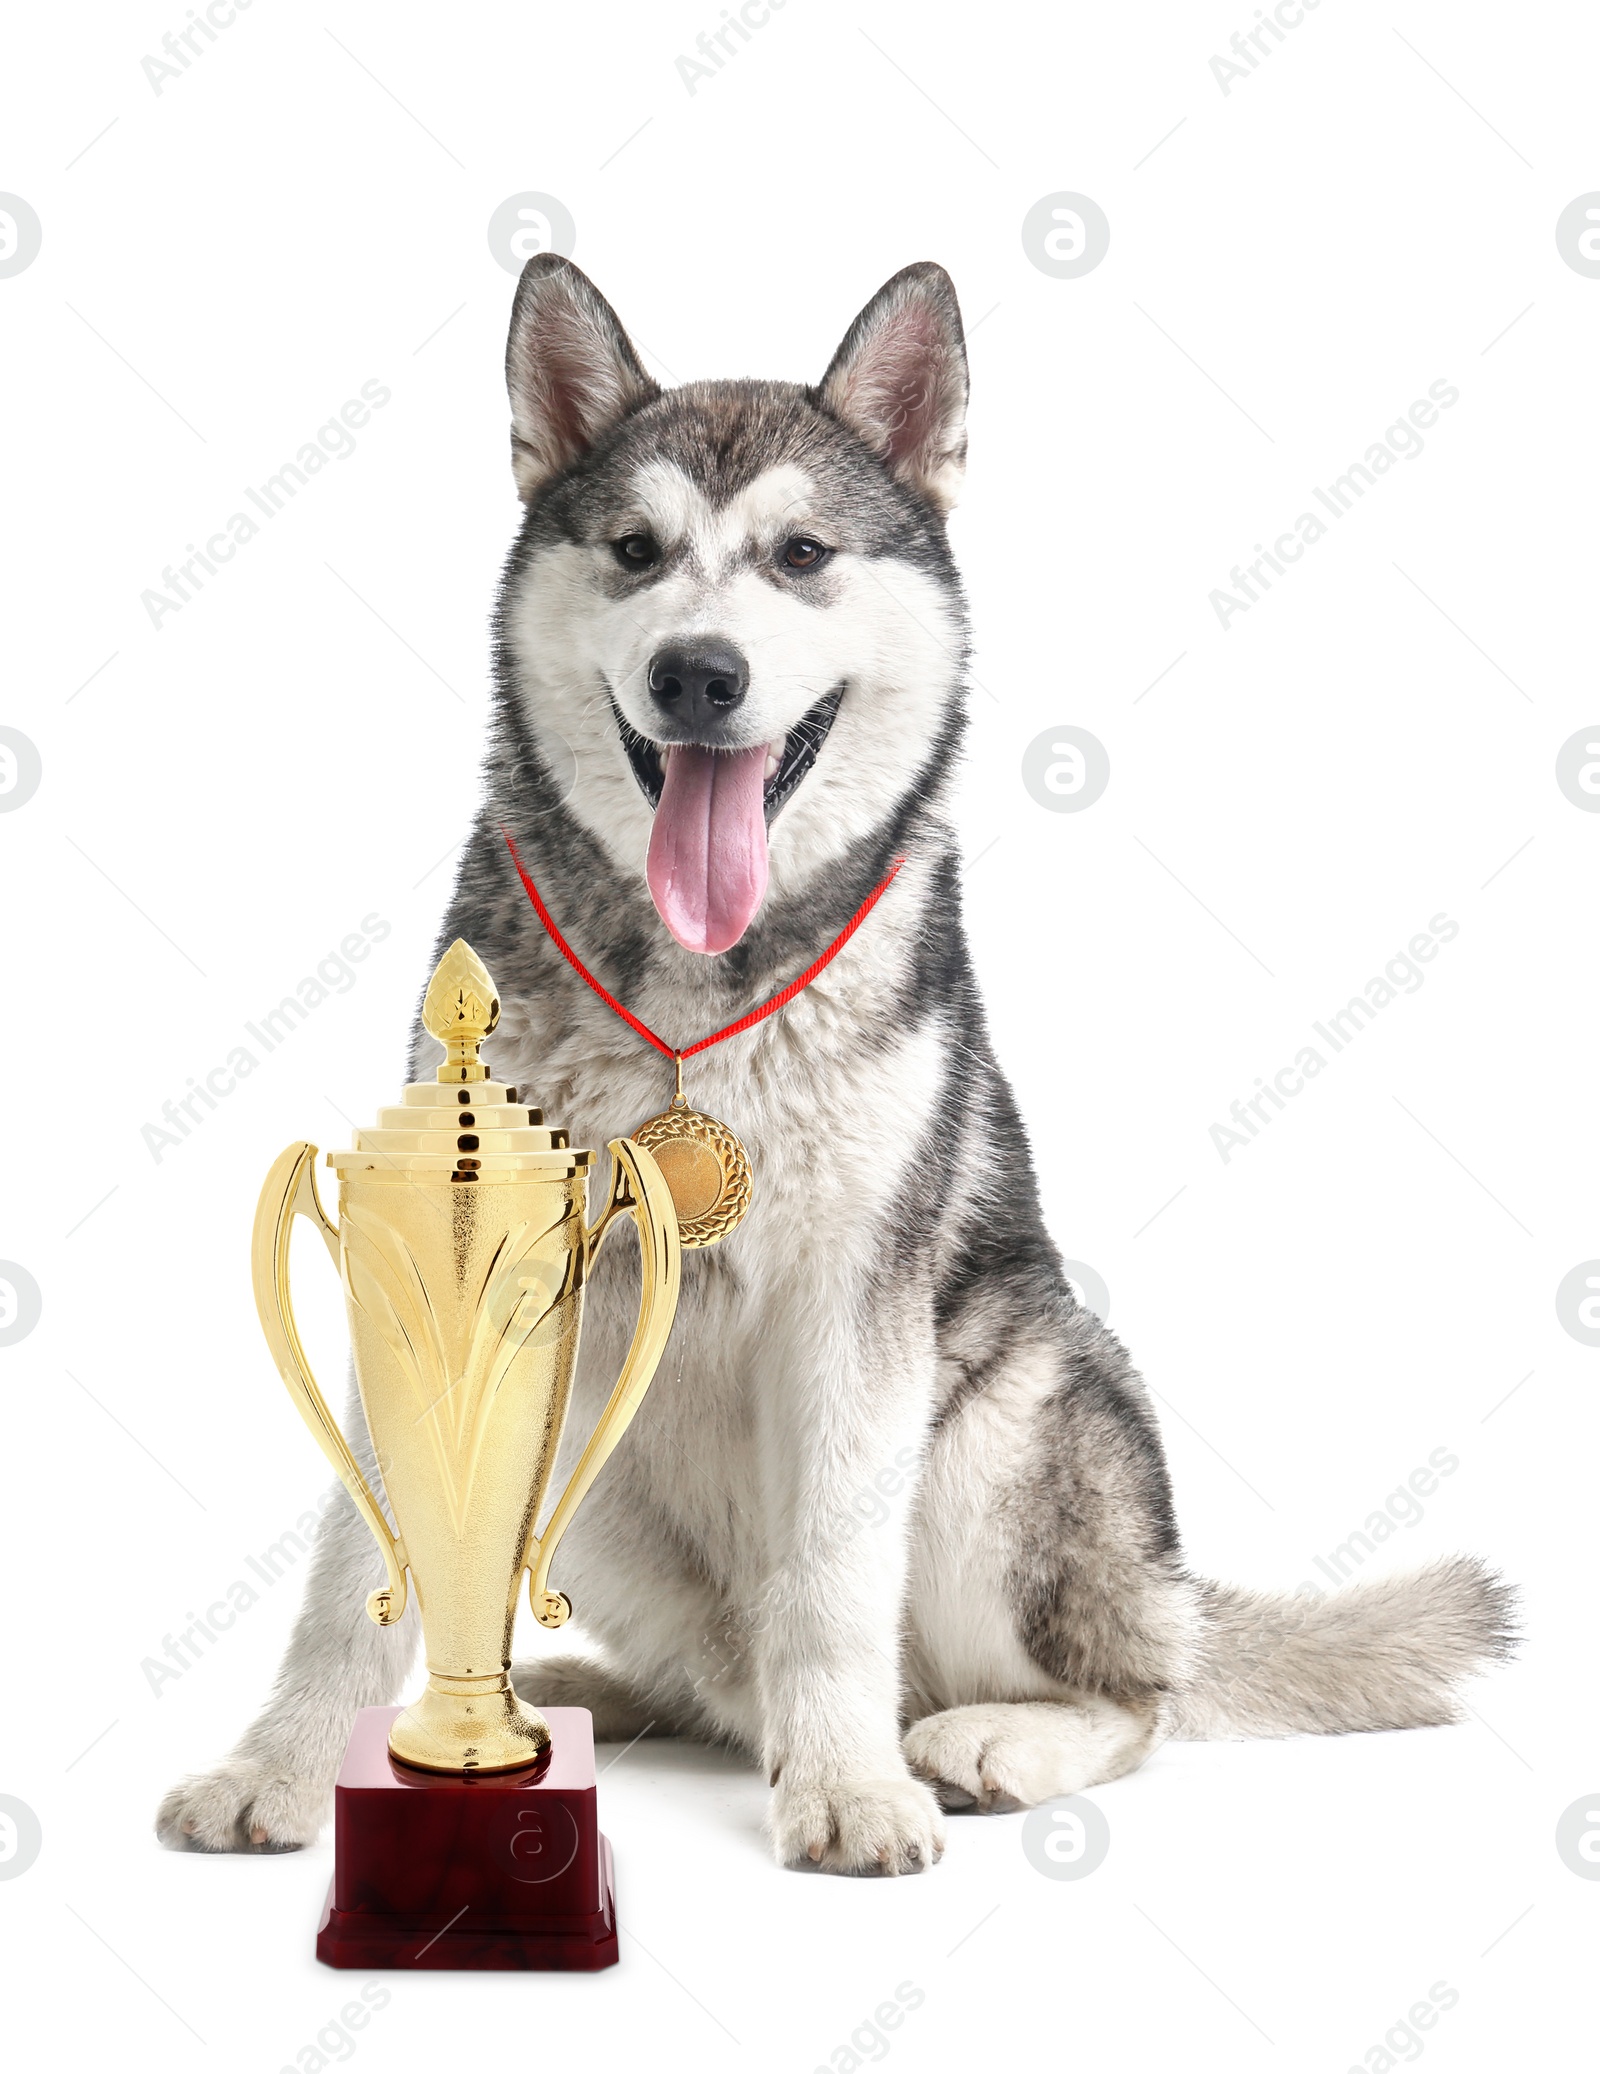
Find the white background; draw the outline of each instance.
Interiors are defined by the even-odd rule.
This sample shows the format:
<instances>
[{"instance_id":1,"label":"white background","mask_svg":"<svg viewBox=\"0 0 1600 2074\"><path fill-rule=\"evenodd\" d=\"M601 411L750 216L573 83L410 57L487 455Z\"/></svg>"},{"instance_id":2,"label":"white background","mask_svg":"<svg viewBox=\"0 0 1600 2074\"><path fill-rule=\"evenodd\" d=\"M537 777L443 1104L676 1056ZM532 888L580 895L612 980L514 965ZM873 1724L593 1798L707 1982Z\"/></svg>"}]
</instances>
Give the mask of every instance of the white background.
<instances>
[{"instance_id":1,"label":"white background","mask_svg":"<svg viewBox=\"0 0 1600 2074\"><path fill-rule=\"evenodd\" d=\"M7 1613L0 1788L38 1813L43 1853L0 1891L9 2045L71 2064L314 2070L317 2034L360 1986L311 1955L332 1846L273 1861L165 1855L150 1832L161 1791L223 1755L267 1692L300 1588L288 1577L159 1698L140 1667L312 1503L327 1477L274 1374L252 1314L246 1244L259 1180L290 1138L332 1142L392 1092L474 794L488 696L486 613L516 518L500 363L513 284L485 240L499 202L538 189L571 209L576 250L662 377L818 375L859 304L914 257L950 268L972 328L971 475L951 532L970 586L978 647L964 820L968 919L1000 1049L1029 1117L1055 1237L1110 1285L1110 1316L1160 1396L1190 1558L1200 1573L1292 1588L1439 1447L1460 1465L1369 1567L1478 1549L1525 1591L1525 1655L1475 1690L1467 1726L1400 1736L1170 1749L1095 1797L1112 1826L1108 1861L1082 1882L1045 1879L1023 1857L1020 1817L959 1820L931 1877L859 1884L778 1872L765 1853L760 1780L724 1755L642 1743L601 1784L619 1869L623 1963L603 1977L395 1975L356 2057L404 2071L484 2049L552 2067L849 2067L851 2032L904 1980L927 1997L887 2044L895 2066L1382 2067L1382 2034L1439 1980L1460 1996L1424 2043L1441 2070L1572 2058L1600 1891L1560 1862L1555 1821L1600 1782L1593 1732L1591 1530L1597 1353L1561 1329L1555 1287L1600 1248L1594 1210L1594 818L1557 790L1556 751L1599 717L1591 634L1599 285L1561 262L1555 218L1599 182L1588 10L1324 2L1225 96L1208 65L1255 10L1206 4L964 12L791 0L691 97L674 66L721 8L255 4L157 95L139 65L186 16L146 5L24 10L9 28L0 183L39 212L42 254L0 287L5 345L5 722L38 745L44 782L0 827L6 877L8 1150L0 1245L43 1289L43 1321L0 1357ZM1326 1072L1225 1165L1209 1129L1440 911L1460 935ZM392 931L337 995L159 1163L140 1131L369 913ZM1221 629L1207 597L1442 378L1461 400L1259 604ZM153 629L140 597L373 378L393 400L197 598ZM1022 250L1025 211L1059 189L1092 195L1111 221L1110 256L1080 280L1050 279ZM1085 813L1046 813L1021 787L1023 749L1063 723L1105 743L1112 783ZM307 1256L303 1300L337 1376L337 1301Z\"/></svg>"}]
</instances>

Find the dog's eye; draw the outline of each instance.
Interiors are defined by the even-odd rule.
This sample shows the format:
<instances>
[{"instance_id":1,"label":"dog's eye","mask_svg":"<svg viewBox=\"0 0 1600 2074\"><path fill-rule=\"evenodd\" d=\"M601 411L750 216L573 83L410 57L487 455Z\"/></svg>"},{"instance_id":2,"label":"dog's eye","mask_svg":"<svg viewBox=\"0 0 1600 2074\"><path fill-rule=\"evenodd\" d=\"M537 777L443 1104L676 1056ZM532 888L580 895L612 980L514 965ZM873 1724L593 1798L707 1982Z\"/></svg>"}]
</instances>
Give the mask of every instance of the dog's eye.
<instances>
[{"instance_id":1,"label":"dog's eye","mask_svg":"<svg viewBox=\"0 0 1600 2074\"><path fill-rule=\"evenodd\" d=\"M815 540L800 537L788 541L782 551L782 560L786 567L799 570L816 568L826 559L830 551Z\"/></svg>"},{"instance_id":2,"label":"dog's eye","mask_svg":"<svg viewBox=\"0 0 1600 2074\"><path fill-rule=\"evenodd\" d=\"M613 543L613 551L622 567L637 570L652 566L660 557L660 547L649 534L631 534Z\"/></svg>"}]
</instances>

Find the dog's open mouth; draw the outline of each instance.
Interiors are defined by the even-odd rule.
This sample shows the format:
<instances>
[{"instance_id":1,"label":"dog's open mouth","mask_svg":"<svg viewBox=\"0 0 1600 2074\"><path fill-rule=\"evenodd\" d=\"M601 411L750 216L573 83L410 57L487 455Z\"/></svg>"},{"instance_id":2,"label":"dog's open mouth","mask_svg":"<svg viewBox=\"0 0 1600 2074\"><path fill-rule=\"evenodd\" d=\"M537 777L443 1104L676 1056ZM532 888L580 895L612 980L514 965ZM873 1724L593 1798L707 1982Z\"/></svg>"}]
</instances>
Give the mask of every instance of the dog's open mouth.
<instances>
[{"instance_id":1,"label":"dog's open mouth","mask_svg":"<svg viewBox=\"0 0 1600 2074\"><path fill-rule=\"evenodd\" d=\"M719 750L696 744L657 746L630 726L612 702L620 736L636 778L655 812L647 865L648 883L659 914L676 940L687 949L714 955L728 949L743 935L760 906L767 884L767 828L809 772L837 714L844 688L841 684L814 705L782 740L739 750Z\"/></svg>"},{"instance_id":2,"label":"dog's open mouth","mask_svg":"<svg viewBox=\"0 0 1600 2074\"><path fill-rule=\"evenodd\" d=\"M763 775L763 813L768 826L806 777L834 722L845 689L842 684L819 700L786 735L781 749L769 743ZM624 747L637 782L653 809L660 804L664 782L663 751L630 725L613 703L613 712Z\"/></svg>"}]
</instances>

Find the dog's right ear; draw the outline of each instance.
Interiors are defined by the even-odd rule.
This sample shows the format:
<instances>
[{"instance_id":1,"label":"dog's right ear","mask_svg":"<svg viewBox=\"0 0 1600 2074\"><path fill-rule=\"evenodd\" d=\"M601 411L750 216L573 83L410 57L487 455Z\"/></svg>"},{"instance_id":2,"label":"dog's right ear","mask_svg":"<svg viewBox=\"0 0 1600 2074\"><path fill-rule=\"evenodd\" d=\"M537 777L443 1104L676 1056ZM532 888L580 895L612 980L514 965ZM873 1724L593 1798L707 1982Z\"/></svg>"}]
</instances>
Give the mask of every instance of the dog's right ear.
<instances>
[{"instance_id":1,"label":"dog's right ear","mask_svg":"<svg viewBox=\"0 0 1600 2074\"><path fill-rule=\"evenodd\" d=\"M528 502L543 483L578 458L631 409L659 393L608 302L581 271L561 255L546 253L530 258L520 277L507 344L507 380L512 410L512 459L519 495Z\"/></svg>"}]
</instances>

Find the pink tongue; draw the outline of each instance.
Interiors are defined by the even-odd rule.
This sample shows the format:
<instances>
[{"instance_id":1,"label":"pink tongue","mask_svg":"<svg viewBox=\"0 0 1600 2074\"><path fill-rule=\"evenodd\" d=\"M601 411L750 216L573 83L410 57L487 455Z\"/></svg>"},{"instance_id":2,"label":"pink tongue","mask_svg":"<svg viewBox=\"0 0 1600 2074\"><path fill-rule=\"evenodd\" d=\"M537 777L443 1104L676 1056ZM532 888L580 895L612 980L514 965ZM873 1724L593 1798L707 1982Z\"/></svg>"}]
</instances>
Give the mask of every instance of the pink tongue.
<instances>
[{"instance_id":1,"label":"pink tongue","mask_svg":"<svg viewBox=\"0 0 1600 2074\"><path fill-rule=\"evenodd\" d=\"M658 912L676 940L691 951L717 954L739 941L760 905L767 885L768 867L763 797L766 745L740 752L720 753L697 747L675 747L663 753L664 780L648 851L647 878Z\"/></svg>"}]
</instances>

